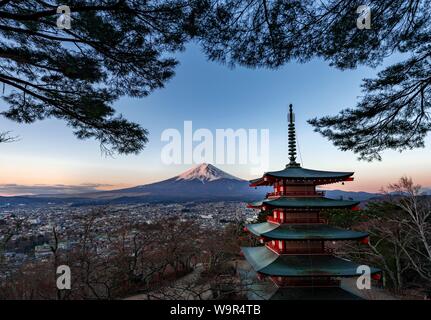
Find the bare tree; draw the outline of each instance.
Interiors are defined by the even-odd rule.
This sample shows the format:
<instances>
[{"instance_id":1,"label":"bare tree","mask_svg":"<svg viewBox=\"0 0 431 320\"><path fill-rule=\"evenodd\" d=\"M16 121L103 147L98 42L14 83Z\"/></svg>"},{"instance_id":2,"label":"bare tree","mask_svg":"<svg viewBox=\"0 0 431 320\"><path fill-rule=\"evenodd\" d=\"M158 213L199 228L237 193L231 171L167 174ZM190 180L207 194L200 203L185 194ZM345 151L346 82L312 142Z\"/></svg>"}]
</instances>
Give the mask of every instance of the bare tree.
<instances>
[{"instance_id":1,"label":"bare tree","mask_svg":"<svg viewBox=\"0 0 431 320\"><path fill-rule=\"evenodd\" d=\"M402 246L402 250L408 258L412 266L415 270L423 279L431 282L431 202L429 198L421 193L421 186L414 184L411 178L403 177L397 183L389 185L388 189L392 192L392 202L403 211L404 215L399 222L415 239L407 243L407 245Z\"/></svg>"},{"instance_id":2,"label":"bare tree","mask_svg":"<svg viewBox=\"0 0 431 320\"><path fill-rule=\"evenodd\" d=\"M431 210L430 197L422 194L420 186L413 183L412 179L403 176L397 183L389 185L385 191L386 196L381 199L368 203L366 209L356 214L356 218L352 220L351 213L335 213L331 215L331 221L353 228L366 231L370 234L370 242L366 245L348 242L338 247L337 252L354 260L367 262L384 270L389 286L397 293L404 293L407 287L418 287L427 290L431 283L431 257L430 253L431 241Z\"/></svg>"}]
</instances>

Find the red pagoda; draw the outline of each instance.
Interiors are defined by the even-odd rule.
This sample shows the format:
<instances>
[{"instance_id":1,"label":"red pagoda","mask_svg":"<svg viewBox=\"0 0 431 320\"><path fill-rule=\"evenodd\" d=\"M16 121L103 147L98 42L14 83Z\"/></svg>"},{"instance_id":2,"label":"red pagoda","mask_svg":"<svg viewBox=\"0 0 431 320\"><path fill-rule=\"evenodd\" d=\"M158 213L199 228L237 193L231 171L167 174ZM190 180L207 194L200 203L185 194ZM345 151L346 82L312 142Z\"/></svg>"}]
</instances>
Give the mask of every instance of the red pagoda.
<instances>
[{"instance_id":1,"label":"red pagoda","mask_svg":"<svg viewBox=\"0 0 431 320\"><path fill-rule=\"evenodd\" d=\"M316 190L316 186L340 182L353 181L353 172L334 172L314 170L303 168L296 161L296 138L293 112L290 104L288 119L289 157L290 161L283 170L265 173L261 178L250 181L250 187L267 186L273 186L273 192L267 194L263 201L250 203L249 207L261 210L262 214L266 215L267 222L247 225L246 230L257 236L264 245L259 247L243 247L242 251L246 259L257 273L259 278L268 278L274 282L278 288L270 299L353 299L358 297L340 288L340 279L344 277L359 277L358 264L333 255L326 243L338 241L359 241L365 244L369 242L367 233L341 229L329 226L325 220L321 218L321 211L329 209L346 209L357 210L359 202L353 201L329 199L324 196L324 192ZM370 268L373 279L380 279L381 271L375 268Z\"/></svg>"}]
</instances>

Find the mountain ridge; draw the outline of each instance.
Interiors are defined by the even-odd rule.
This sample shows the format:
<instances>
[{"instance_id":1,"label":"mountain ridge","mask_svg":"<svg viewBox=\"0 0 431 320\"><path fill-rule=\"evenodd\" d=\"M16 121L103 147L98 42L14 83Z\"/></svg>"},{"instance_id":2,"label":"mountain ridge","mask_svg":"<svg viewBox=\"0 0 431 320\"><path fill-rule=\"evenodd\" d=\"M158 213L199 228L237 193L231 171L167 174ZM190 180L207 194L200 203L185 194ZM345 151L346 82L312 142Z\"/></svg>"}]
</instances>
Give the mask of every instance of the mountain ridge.
<instances>
[{"instance_id":1,"label":"mountain ridge","mask_svg":"<svg viewBox=\"0 0 431 320\"><path fill-rule=\"evenodd\" d=\"M36 203L40 204L47 203L67 203L83 205L152 202L173 202L196 201L227 201L231 200L240 201L249 201L262 199L268 191L272 191L271 187L250 188L248 181L232 175L210 164L202 163L183 172L171 178L148 184L127 188L115 190L90 192L79 194L42 195L11 197L0 197L0 205L7 203L22 203L27 204ZM365 201L371 198L381 195L377 193L359 192L336 190L324 190L327 197L335 199L350 199L361 201Z\"/></svg>"}]
</instances>

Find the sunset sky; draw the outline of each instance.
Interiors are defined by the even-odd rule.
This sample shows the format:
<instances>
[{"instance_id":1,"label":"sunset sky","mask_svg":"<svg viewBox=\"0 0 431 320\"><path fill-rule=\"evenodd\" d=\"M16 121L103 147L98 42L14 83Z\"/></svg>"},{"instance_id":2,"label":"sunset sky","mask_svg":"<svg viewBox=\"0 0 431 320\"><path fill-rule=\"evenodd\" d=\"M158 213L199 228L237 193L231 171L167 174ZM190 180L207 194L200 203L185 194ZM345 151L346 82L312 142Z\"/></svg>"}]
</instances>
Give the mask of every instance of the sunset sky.
<instances>
[{"instance_id":1,"label":"sunset sky","mask_svg":"<svg viewBox=\"0 0 431 320\"><path fill-rule=\"evenodd\" d=\"M101 155L98 142L93 140L78 141L73 135L71 129L59 120L46 120L30 125L20 125L0 117L0 131L12 131L14 135L19 136L19 141L0 145L0 195L87 191L97 189L112 189L149 183L171 177L189 168L192 164L166 165L161 162L161 150L166 143L161 141L161 134L165 129L175 128L182 132L184 121L193 121L193 129L206 128L213 132L217 129L269 129L269 170L278 170L283 168L287 161L287 140L286 107L290 102L294 105L298 138L301 156L298 160L307 168L340 171L355 171L355 182L331 185L330 189L338 189L373 192L405 175L409 176L425 187L431 187L431 138L426 138L426 148L403 152L388 151L382 154L382 162L370 162L358 161L355 153L338 151L329 141L318 135L305 121L313 117L334 114L346 107L353 107L361 93L360 89L361 79L374 76L378 70L363 67L356 70L342 71L330 67L326 62L317 60L304 64L292 63L278 70L249 69L238 67L233 69L207 60L197 47L190 45L186 51L178 55L180 63L175 77L162 89L143 99L123 98L115 103L115 108L127 118L139 123L150 131L150 142L140 155L107 157ZM255 178L250 169L252 164L214 165L245 180ZM5 110L6 104L0 100L0 111ZM394 57L384 62L388 64L397 61Z\"/></svg>"}]
</instances>

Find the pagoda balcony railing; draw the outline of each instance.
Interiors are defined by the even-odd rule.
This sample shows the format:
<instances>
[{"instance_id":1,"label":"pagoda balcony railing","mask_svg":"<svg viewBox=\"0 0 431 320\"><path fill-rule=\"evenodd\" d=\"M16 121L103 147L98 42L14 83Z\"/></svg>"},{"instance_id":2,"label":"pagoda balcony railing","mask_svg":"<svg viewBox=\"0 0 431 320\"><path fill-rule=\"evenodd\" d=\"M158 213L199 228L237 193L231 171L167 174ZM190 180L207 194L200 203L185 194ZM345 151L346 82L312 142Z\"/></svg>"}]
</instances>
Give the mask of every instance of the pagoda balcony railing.
<instances>
[{"instance_id":1,"label":"pagoda balcony railing","mask_svg":"<svg viewBox=\"0 0 431 320\"><path fill-rule=\"evenodd\" d=\"M300 278L302 277L295 278L291 278L273 276L269 278L280 287L317 287L315 286L324 287L338 287L340 284L340 280L329 277L308 277Z\"/></svg>"},{"instance_id":2,"label":"pagoda balcony railing","mask_svg":"<svg viewBox=\"0 0 431 320\"><path fill-rule=\"evenodd\" d=\"M268 222L276 223L280 223L280 219L275 218L271 216L268 216L267 219Z\"/></svg>"},{"instance_id":3,"label":"pagoda balcony railing","mask_svg":"<svg viewBox=\"0 0 431 320\"><path fill-rule=\"evenodd\" d=\"M289 191L285 192L281 191L277 192L271 192L266 194L266 198L270 197L289 196L325 196L325 192L323 191Z\"/></svg>"},{"instance_id":4,"label":"pagoda balcony railing","mask_svg":"<svg viewBox=\"0 0 431 320\"><path fill-rule=\"evenodd\" d=\"M278 254L287 255L311 255L316 256L329 255L329 253L325 251L322 247L295 247L285 248L287 247L280 248L279 245L279 241L275 239L274 243L273 241L269 241L265 243L265 246L272 251Z\"/></svg>"},{"instance_id":5,"label":"pagoda balcony railing","mask_svg":"<svg viewBox=\"0 0 431 320\"><path fill-rule=\"evenodd\" d=\"M289 218L285 219L275 218L272 216L268 216L267 219L268 222L277 223L277 224L286 223L290 223L294 224L295 223L299 224L304 223L314 223L327 224L327 220L322 218Z\"/></svg>"}]
</instances>

